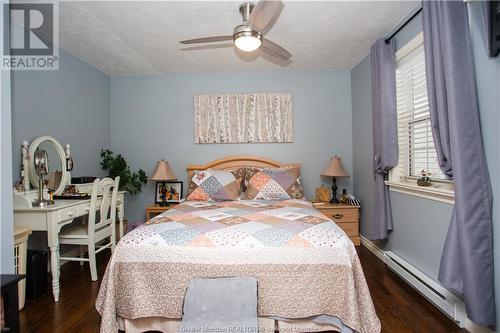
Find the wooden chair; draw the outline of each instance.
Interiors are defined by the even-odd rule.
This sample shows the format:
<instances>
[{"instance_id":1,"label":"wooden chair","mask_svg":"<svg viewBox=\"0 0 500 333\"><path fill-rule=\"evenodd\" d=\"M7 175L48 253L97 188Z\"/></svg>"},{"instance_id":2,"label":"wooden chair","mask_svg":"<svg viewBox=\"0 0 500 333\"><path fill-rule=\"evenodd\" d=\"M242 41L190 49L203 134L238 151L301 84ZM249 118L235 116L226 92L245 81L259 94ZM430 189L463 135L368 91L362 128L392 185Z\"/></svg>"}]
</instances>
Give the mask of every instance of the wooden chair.
<instances>
[{"instance_id":1,"label":"wooden chair","mask_svg":"<svg viewBox=\"0 0 500 333\"><path fill-rule=\"evenodd\" d=\"M87 245L88 251L88 258L84 258L82 254L80 257L60 257L60 260L72 261L89 262L92 282L98 280L96 262L96 254L107 248L113 252L116 242L116 203L120 176L114 179L109 178L105 178L101 180L97 179L94 182L91 197L87 224L72 224L62 229L59 235L59 244L69 244L78 245L82 248ZM97 244L109 237L110 242L104 245L97 246ZM99 221L97 222L97 218L98 202L101 198L99 210Z\"/></svg>"}]
</instances>

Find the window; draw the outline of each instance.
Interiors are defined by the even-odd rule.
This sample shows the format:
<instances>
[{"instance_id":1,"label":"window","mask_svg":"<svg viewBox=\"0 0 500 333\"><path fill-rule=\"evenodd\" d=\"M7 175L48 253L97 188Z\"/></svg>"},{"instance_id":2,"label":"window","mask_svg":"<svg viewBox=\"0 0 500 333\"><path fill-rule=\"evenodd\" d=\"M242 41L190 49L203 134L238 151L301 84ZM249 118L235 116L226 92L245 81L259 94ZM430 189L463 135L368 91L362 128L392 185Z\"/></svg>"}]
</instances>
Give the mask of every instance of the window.
<instances>
[{"instance_id":1,"label":"window","mask_svg":"<svg viewBox=\"0 0 500 333\"><path fill-rule=\"evenodd\" d=\"M453 194L453 183L447 179L439 167L431 129L429 105L428 101L425 68L425 56L423 42L423 33L419 35L402 48L396 54L396 62L397 117L398 129L399 157L398 166L392 170L389 179L390 185L394 186L398 184L402 187L410 188L414 191L429 193L437 191ZM431 173L434 185L428 188L420 187L416 185L417 178L421 176L422 170Z\"/></svg>"}]
</instances>

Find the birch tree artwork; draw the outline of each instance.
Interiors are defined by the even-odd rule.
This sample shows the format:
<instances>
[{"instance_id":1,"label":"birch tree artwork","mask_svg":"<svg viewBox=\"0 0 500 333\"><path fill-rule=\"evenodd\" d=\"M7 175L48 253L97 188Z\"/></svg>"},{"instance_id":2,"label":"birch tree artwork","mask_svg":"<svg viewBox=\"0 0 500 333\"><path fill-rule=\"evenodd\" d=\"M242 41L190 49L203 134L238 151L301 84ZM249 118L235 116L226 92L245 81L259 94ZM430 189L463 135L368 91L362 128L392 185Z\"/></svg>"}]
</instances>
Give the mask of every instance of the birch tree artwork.
<instances>
[{"instance_id":1,"label":"birch tree artwork","mask_svg":"<svg viewBox=\"0 0 500 333\"><path fill-rule=\"evenodd\" d=\"M217 143L282 143L293 142L292 93L259 93L257 94L207 94L194 96L194 142L200 144Z\"/></svg>"}]
</instances>

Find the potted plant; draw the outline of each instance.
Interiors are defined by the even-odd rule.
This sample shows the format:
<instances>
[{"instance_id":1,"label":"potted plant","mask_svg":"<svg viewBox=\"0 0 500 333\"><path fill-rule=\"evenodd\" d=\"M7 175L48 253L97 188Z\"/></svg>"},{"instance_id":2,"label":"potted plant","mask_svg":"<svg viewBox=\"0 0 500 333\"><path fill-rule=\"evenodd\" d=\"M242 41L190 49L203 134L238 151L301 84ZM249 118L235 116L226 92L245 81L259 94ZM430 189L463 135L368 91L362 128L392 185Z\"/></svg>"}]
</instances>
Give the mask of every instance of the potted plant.
<instances>
[{"instance_id":1,"label":"potted plant","mask_svg":"<svg viewBox=\"0 0 500 333\"><path fill-rule=\"evenodd\" d=\"M142 185L147 183L147 177L144 171L141 169L133 173L121 154L116 155L110 150L101 149L101 153L100 154L102 159L101 164L102 169L108 172L108 176L114 179L115 177L120 176L119 190L124 190L133 195L138 194L141 190Z\"/></svg>"},{"instance_id":2,"label":"potted plant","mask_svg":"<svg viewBox=\"0 0 500 333\"><path fill-rule=\"evenodd\" d=\"M420 186L431 186L432 184L431 173L428 171L423 170L421 171L421 175L417 180L417 185Z\"/></svg>"}]
</instances>

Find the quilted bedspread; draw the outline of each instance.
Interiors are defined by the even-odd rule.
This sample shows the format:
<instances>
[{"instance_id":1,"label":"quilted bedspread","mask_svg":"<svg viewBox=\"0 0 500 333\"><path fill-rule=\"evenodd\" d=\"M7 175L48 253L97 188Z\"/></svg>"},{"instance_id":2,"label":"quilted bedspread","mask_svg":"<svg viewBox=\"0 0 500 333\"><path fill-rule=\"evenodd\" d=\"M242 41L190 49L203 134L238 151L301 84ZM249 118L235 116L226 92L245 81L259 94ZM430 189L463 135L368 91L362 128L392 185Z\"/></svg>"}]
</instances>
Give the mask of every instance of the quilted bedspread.
<instances>
[{"instance_id":1,"label":"quilted bedspread","mask_svg":"<svg viewBox=\"0 0 500 333\"><path fill-rule=\"evenodd\" d=\"M328 315L340 318L345 325L358 332L380 332L380 326L354 245L340 228L306 201L298 200L275 201L251 200L220 202L187 201L146 222L126 235L117 245L105 272L96 304L97 309L102 317L101 332L118 332L117 316L130 319L149 317L182 318L182 306L186 289L190 280L195 277L219 277L250 276L258 278L258 316L290 318L306 318L318 315Z\"/></svg>"}]
</instances>

